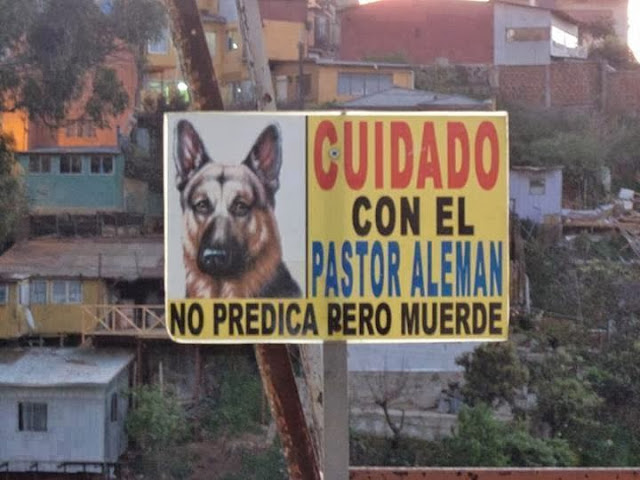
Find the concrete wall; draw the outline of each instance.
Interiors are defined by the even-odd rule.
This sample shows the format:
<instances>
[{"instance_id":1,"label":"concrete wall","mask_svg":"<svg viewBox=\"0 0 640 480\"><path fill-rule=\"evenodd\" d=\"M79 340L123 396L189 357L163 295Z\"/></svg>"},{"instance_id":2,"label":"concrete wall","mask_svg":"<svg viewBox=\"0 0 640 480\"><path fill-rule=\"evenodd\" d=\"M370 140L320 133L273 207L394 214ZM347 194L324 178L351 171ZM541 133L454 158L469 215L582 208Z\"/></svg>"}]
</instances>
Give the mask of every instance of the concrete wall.
<instances>
[{"instance_id":1,"label":"concrete wall","mask_svg":"<svg viewBox=\"0 0 640 480\"><path fill-rule=\"evenodd\" d=\"M66 461L105 462L104 437L104 388L38 388L0 387L0 453L0 461L9 461L12 471L27 470L31 463L37 461L40 471L58 471L58 463ZM20 401L47 402L47 432L18 431L18 405Z\"/></svg>"},{"instance_id":2,"label":"concrete wall","mask_svg":"<svg viewBox=\"0 0 640 480\"><path fill-rule=\"evenodd\" d=\"M562 204L562 170L558 170L538 172L515 170L510 170L510 200L513 205L515 213L522 219L528 219L539 223L543 222L546 215L557 215L561 214ZM543 194L530 194L530 185L531 179L545 178L545 190Z\"/></svg>"},{"instance_id":3,"label":"concrete wall","mask_svg":"<svg viewBox=\"0 0 640 480\"><path fill-rule=\"evenodd\" d=\"M502 3L494 3L494 61L495 65L541 65L550 63L550 42L551 18L550 11ZM535 28L547 29L550 38L536 41L507 41L507 29L522 29Z\"/></svg>"},{"instance_id":4,"label":"concrete wall","mask_svg":"<svg viewBox=\"0 0 640 480\"><path fill-rule=\"evenodd\" d=\"M71 213L94 213L98 211L124 211L124 157L120 155L112 155L114 159L113 174L90 174L90 167L91 155L81 155L82 161L82 174L60 174L60 155L51 155L51 172L39 174L29 173L29 154L20 154L19 161L25 174L25 179L30 207L34 211L42 213L54 213L60 211Z\"/></svg>"}]
</instances>

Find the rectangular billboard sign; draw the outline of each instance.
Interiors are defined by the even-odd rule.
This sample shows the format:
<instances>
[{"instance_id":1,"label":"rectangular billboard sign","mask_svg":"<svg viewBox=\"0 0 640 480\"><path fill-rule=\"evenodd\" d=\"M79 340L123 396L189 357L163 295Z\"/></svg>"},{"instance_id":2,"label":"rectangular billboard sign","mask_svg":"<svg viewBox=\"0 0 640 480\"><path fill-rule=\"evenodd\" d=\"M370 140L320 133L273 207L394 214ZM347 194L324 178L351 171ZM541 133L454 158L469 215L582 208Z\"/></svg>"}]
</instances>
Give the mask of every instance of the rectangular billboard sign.
<instances>
[{"instance_id":1,"label":"rectangular billboard sign","mask_svg":"<svg viewBox=\"0 0 640 480\"><path fill-rule=\"evenodd\" d=\"M204 112L165 115L165 206L167 329L173 340L190 343L310 342L327 340L408 342L501 340L507 338L509 314L508 150L506 114L501 112L448 113L252 113Z\"/></svg>"}]
</instances>

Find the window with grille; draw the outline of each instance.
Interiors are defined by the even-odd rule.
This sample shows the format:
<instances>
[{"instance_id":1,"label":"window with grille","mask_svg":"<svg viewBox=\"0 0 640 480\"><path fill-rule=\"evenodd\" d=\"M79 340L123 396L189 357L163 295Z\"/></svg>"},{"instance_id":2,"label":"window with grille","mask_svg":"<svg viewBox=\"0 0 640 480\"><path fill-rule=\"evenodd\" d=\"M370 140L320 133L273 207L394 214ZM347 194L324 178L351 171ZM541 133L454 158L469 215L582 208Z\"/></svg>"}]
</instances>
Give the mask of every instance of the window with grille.
<instances>
[{"instance_id":1,"label":"window with grille","mask_svg":"<svg viewBox=\"0 0 640 480\"><path fill-rule=\"evenodd\" d=\"M29 173L51 173L51 160L49 156L45 155L31 155L29 158Z\"/></svg>"},{"instance_id":2,"label":"window with grille","mask_svg":"<svg viewBox=\"0 0 640 480\"><path fill-rule=\"evenodd\" d=\"M60 174L82 174L82 158L78 156L72 155L63 155L60 159Z\"/></svg>"},{"instance_id":3,"label":"window with grille","mask_svg":"<svg viewBox=\"0 0 640 480\"><path fill-rule=\"evenodd\" d=\"M118 397L117 393L113 393L111 397L111 399L110 418L111 422L117 422L118 420Z\"/></svg>"},{"instance_id":4,"label":"window with grille","mask_svg":"<svg viewBox=\"0 0 640 480\"><path fill-rule=\"evenodd\" d=\"M18 402L18 423L19 431L31 431L42 432L47 431L47 403L25 402Z\"/></svg>"},{"instance_id":5,"label":"window with grille","mask_svg":"<svg viewBox=\"0 0 640 480\"><path fill-rule=\"evenodd\" d=\"M80 281L76 280L54 280L52 286L52 302L58 304L77 303L81 303L82 299L82 285Z\"/></svg>"},{"instance_id":6,"label":"window with grille","mask_svg":"<svg viewBox=\"0 0 640 480\"><path fill-rule=\"evenodd\" d=\"M0 283L0 305L3 305L8 303L8 286L9 285Z\"/></svg>"},{"instance_id":7,"label":"window with grille","mask_svg":"<svg viewBox=\"0 0 640 480\"><path fill-rule=\"evenodd\" d=\"M545 195L545 180L542 176L537 178L530 179L529 187L529 191L531 195Z\"/></svg>"},{"instance_id":8,"label":"window with grille","mask_svg":"<svg viewBox=\"0 0 640 480\"><path fill-rule=\"evenodd\" d=\"M47 301L47 282L44 280L31 280L29 287L29 304L45 304Z\"/></svg>"},{"instance_id":9,"label":"window with grille","mask_svg":"<svg viewBox=\"0 0 640 480\"><path fill-rule=\"evenodd\" d=\"M393 79L391 74L363 74L346 72L338 73L338 95L352 95L356 96L367 95L381 91L387 90L393 86Z\"/></svg>"},{"instance_id":10,"label":"window with grille","mask_svg":"<svg viewBox=\"0 0 640 480\"><path fill-rule=\"evenodd\" d=\"M107 155L102 156L91 156L90 170L91 174L103 174L105 175L112 174L114 165L113 156Z\"/></svg>"}]
</instances>

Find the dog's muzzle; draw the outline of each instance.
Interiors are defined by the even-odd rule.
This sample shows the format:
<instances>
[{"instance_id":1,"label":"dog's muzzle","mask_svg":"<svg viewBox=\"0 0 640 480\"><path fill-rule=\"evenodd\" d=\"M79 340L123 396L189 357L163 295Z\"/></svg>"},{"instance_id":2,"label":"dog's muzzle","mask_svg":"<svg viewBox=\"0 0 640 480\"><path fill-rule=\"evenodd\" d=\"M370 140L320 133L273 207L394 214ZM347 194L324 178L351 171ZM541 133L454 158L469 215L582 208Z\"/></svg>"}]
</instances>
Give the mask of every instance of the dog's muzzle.
<instances>
[{"instance_id":1,"label":"dog's muzzle","mask_svg":"<svg viewBox=\"0 0 640 480\"><path fill-rule=\"evenodd\" d=\"M231 262L231 255L226 249L218 248L205 248L201 255L202 266L207 270L215 269L213 270L223 269L227 268Z\"/></svg>"}]
</instances>

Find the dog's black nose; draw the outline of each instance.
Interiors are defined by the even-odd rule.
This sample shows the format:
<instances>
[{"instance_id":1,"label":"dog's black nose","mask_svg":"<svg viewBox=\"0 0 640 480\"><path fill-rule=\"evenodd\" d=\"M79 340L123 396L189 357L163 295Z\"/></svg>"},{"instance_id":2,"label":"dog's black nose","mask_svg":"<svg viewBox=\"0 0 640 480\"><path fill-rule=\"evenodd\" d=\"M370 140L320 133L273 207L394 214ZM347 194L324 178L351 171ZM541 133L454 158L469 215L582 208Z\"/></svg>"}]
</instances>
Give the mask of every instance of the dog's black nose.
<instances>
[{"instance_id":1,"label":"dog's black nose","mask_svg":"<svg viewBox=\"0 0 640 480\"><path fill-rule=\"evenodd\" d=\"M205 248L202 253L202 262L204 266L208 269L213 269L224 268L228 266L230 262L230 255L228 251L224 249L218 248Z\"/></svg>"}]
</instances>

